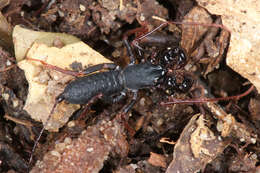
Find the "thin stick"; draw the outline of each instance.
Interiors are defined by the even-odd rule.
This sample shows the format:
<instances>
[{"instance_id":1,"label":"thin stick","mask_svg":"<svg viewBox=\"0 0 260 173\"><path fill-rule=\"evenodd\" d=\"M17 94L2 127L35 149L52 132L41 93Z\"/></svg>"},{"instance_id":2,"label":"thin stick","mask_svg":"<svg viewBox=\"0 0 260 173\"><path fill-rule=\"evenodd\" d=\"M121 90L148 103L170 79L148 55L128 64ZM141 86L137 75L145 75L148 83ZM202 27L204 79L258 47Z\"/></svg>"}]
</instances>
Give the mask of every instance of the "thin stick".
<instances>
[{"instance_id":1,"label":"thin stick","mask_svg":"<svg viewBox=\"0 0 260 173\"><path fill-rule=\"evenodd\" d=\"M0 70L0 72L4 72L9 70L16 66L16 64L13 64L9 66L2 70Z\"/></svg>"},{"instance_id":2,"label":"thin stick","mask_svg":"<svg viewBox=\"0 0 260 173\"><path fill-rule=\"evenodd\" d=\"M10 120L18 124L20 124L28 127L32 127L34 125L29 121L23 120L10 116L7 114L5 114L4 117L5 119Z\"/></svg>"}]
</instances>

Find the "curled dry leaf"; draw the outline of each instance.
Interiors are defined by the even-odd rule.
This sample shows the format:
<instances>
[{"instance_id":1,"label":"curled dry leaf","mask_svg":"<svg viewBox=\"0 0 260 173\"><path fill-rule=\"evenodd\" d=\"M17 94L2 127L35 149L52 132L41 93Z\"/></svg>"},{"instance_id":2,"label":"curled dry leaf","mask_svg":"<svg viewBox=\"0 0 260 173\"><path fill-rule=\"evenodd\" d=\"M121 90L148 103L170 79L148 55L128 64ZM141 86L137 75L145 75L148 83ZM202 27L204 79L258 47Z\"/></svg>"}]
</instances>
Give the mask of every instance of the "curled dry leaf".
<instances>
[{"instance_id":1,"label":"curled dry leaf","mask_svg":"<svg viewBox=\"0 0 260 173\"><path fill-rule=\"evenodd\" d=\"M216 135L206 126L206 122L204 119L204 115L198 114L193 116L193 117L183 131L174 148L173 159L168 168L167 169L167 173L176 172L188 173L196 172L204 168L206 164L211 162L214 159L220 154L221 154L226 147L228 145L229 141L222 140L222 138Z\"/></svg>"},{"instance_id":2,"label":"curled dry leaf","mask_svg":"<svg viewBox=\"0 0 260 173\"><path fill-rule=\"evenodd\" d=\"M213 113L218 121L216 126L218 131L220 132L222 137L230 137L238 139L242 142L245 142L249 144L255 144L257 139L257 136L254 131L251 127L239 122L235 119L233 115L229 114L228 114L218 105L217 104L208 102L206 105L209 110Z\"/></svg>"},{"instance_id":3,"label":"curled dry leaf","mask_svg":"<svg viewBox=\"0 0 260 173\"><path fill-rule=\"evenodd\" d=\"M204 26L198 26L186 25L182 25L182 34L181 47L185 49L189 54L192 53L194 47L201 38L206 31L207 33L208 27ZM204 8L200 7L194 7L184 18L182 22L196 22L205 23L209 24L212 23L212 20L210 15Z\"/></svg>"},{"instance_id":4,"label":"curled dry leaf","mask_svg":"<svg viewBox=\"0 0 260 173\"><path fill-rule=\"evenodd\" d=\"M197 0L198 4L206 8L210 12L217 15L221 15L222 19L224 25L231 30L231 35L230 44L227 55L227 63L232 69L236 71L244 77L251 81L256 87L259 93L260 89L260 51L259 47L260 43L260 1L245 0L243 1L236 1L236 3L232 0L225 0L227 1L218 0L213 2L205 0Z\"/></svg>"},{"instance_id":5,"label":"curled dry leaf","mask_svg":"<svg viewBox=\"0 0 260 173\"><path fill-rule=\"evenodd\" d=\"M148 160L148 164L149 163L154 166L159 166L165 168L166 168L166 159L163 155L151 152L150 151L150 156Z\"/></svg>"}]
</instances>

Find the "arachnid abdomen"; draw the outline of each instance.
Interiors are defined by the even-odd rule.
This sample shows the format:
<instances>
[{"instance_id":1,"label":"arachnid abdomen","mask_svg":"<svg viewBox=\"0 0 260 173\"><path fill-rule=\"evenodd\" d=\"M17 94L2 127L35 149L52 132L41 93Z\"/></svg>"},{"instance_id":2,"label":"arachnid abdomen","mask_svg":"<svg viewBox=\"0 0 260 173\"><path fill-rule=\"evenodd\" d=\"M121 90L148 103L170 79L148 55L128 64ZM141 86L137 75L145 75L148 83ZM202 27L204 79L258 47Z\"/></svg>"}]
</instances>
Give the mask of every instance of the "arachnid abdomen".
<instances>
[{"instance_id":1,"label":"arachnid abdomen","mask_svg":"<svg viewBox=\"0 0 260 173\"><path fill-rule=\"evenodd\" d=\"M121 92L123 89L122 79L120 77L120 71L107 71L109 72L104 72L96 73L83 77L78 78L67 85L63 92L59 97L62 98L70 103L75 104L86 104L93 97L99 94L103 94L101 95L105 97Z\"/></svg>"}]
</instances>

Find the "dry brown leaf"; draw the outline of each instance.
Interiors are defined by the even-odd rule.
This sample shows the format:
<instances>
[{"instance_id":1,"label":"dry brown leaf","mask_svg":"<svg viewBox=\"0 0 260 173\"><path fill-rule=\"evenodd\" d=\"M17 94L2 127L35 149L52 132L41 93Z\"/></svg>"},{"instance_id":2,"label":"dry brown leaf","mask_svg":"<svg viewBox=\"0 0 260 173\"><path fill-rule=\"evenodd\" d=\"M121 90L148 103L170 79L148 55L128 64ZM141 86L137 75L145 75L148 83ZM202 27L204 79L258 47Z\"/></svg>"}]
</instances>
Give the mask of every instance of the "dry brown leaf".
<instances>
[{"instance_id":1,"label":"dry brown leaf","mask_svg":"<svg viewBox=\"0 0 260 173\"><path fill-rule=\"evenodd\" d=\"M72 77L62 73L49 69L41 64L42 63L24 59L26 60L19 61L18 66L25 71L26 77L29 83L29 91L24 109L31 115L34 120L45 122L54 104L56 97L61 93L68 82L73 79ZM67 45L61 48L54 47L50 47L45 44L34 43L32 47L28 51L27 57L42 60L49 64L65 69L71 69L71 66L74 62L83 67L87 67L86 66L110 62L110 61L81 41L76 43ZM59 103L49 123L46 128L56 131L67 122L68 119L71 115L79 106L65 103Z\"/></svg>"},{"instance_id":2,"label":"dry brown leaf","mask_svg":"<svg viewBox=\"0 0 260 173\"><path fill-rule=\"evenodd\" d=\"M80 41L79 39L71 35L62 33L61 33L41 32L23 28L21 26L17 25L16 25L13 30L13 40L15 51L15 55L17 62L21 61L24 57L25 59L26 54L29 50L33 44L34 42L41 43L42 43L49 46L53 46L55 42L55 40L59 39L60 40L66 45L75 43Z\"/></svg>"},{"instance_id":3,"label":"dry brown leaf","mask_svg":"<svg viewBox=\"0 0 260 173\"><path fill-rule=\"evenodd\" d=\"M154 166L159 166L165 168L166 168L166 159L163 155L151 152L150 151L150 156L148 160L148 164L149 163Z\"/></svg>"},{"instance_id":4,"label":"dry brown leaf","mask_svg":"<svg viewBox=\"0 0 260 173\"><path fill-rule=\"evenodd\" d=\"M220 137L216 135L206 126L206 122L204 119L204 115L200 114L196 114L198 115L194 115L183 131L174 148L173 159L166 171L168 173L176 172L189 173L194 173L202 169L204 169L206 164L211 162L214 159L220 154L221 154L228 144L229 142L224 140Z\"/></svg>"},{"instance_id":5,"label":"dry brown leaf","mask_svg":"<svg viewBox=\"0 0 260 173\"><path fill-rule=\"evenodd\" d=\"M0 11L0 46L1 46L10 51L11 52L13 46L12 37L12 28L11 26L6 19L2 14Z\"/></svg>"},{"instance_id":6,"label":"dry brown leaf","mask_svg":"<svg viewBox=\"0 0 260 173\"><path fill-rule=\"evenodd\" d=\"M236 71L244 77L251 81L256 87L259 93L260 91L260 51L259 47L260 43L260 1L250 0L242 0L234 2L233 0L228 0L224 1L220 0L213 1L203 0L197 0L198 4L206 8L211 14L221 15L222 21L225 26L231 31L231 35L230 44L228 51L227 58L227 63L232 69Z\"/></svg>"}]
</instances>

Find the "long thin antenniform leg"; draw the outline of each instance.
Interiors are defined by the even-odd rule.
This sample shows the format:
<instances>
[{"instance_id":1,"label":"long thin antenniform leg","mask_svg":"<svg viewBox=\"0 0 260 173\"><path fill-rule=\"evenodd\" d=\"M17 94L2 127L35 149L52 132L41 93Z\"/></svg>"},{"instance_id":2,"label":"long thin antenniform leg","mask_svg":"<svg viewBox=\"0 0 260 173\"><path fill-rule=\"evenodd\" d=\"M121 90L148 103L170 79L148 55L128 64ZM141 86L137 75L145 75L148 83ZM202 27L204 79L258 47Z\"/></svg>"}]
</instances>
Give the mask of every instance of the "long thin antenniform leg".
<instances>
[{"instance_id":1,"label":"long thin antenniform leg","mask_svg":"<svg viewBox=\"0 0 260 173\"><path fill-rule=\"evenodd\" d=\"M175 99L171 100L173 101L165 102L160 103L163 105L179 104L183 104L198 103L215 102L229 100L238 100L243 97L249 94L249 93L253 91L254 87L253 84L247 91L239 95L226 97L216 98L207 98L191 99L183 100Z\"/></svg>"},{"instance_id":2,"label":"long thin antenniform leg","mask_svg":"<svg viewBox=\"0 0 260 173\"><path fill-rule=\"evenodd\" d=\"M169 24L165 22L159 25L159 26L152 30L136 38L132 41L132 45L133 45L139 49L137 50L143 50L143 48L139 46L139 41L147 37L152 34L156 31L163 27L167 26Z\"/></svg>"},{"instance_id":3,"label":"long thin antenniform leg","mask_svg":"<svg viewBox=\"0 0 260 173\"><path fill-rule=\"evenodd\" d=\"M138 48L138 44L137 44L139 40L141 40L150 35L159 29L166 26L167 25L169 24L166 22L165 22L161 24L157 27L143 35L135 39L134 38L133 44L136 45L136 43Z\"/></svg>"},{"instance_id":4,"label":"long thin antenniform leg","mask_svg":"<svg viewBox=\"0 0 260 173\"><path fill-rule=\"evenodd\" d=\"M33 147L30 157L29 162L29 166L31 162L33 157L34 152L38 144L44 130L47 125L48 124L52 114L53 114L54 111L58 103L59 103L64 99L60 98L58 100L57 98L50 113L46 121L43 125L43 127L40 132L39 135L36 140Z\"/></svg>"},{"instance_id":5,"label":"long thin antenniform leg","mask_svg":"<svg viewBox=\"0 0 260 173\"><path fill-rule=\"evenodd\" d=\"M147 33L148 32L148 28L146 26L142 26L134 29L129 30L125 33L124 34L123 39L127 39L130 35L135 34L137 33L138 34L137 37L142 36L139 34L138 33Z\"/></svg>"},{"instance_id":6,"label":"long thin antenniform leg","mask_svg":"<svg viewBox=\"0 0 260 173\"><path fill-rule=\"evenodd\" d=\"M152 16L153 19L163 21L161 22L169 24L182 25L190 25L197 26L195 25L199 26L214 27L221 28L229 32L230 33L232 32L225 26L221 24L213 24L215 23L211 24L204 23L194 22L184 22L168 21L166 20L157 16Z\"/></svg>"},{"instance_id":7,"label":"long thin antenniform leg","mask_svg":"<svg viewBox=\"0 0 260 173\"><path fill-rule=\"evenodd\" d=\"M47 63L41 60L32 58L26 58L29 60L33 61L37 61L41 63L45 66L49 68L60 72L66 74L71 75L77 77L82 75L86 75L100 70L103 69L110 69L112 70L116 68L117 66L117 65L112 63L108 63L98 64L87 68L81 72L78 72L70 70L66 70L61 68Z\"/></svg>"},{"instance_id":8,"label":"long thin antenniform leg","mask_svg":"<svg viewBox=\"0 0 260 173\"><path fill-rule=\"evenodd\" d=\"M148 27L147 29L146 24L142 25L141 23L142 26L134 29L128 30L123 36L123 40L127 40L129 36L133 34L137 35L137 37L139 37L143 35L143 33L147 33L148 31ZM143 50L138 44L136 41L137 45L134 46L137 47L140 55L140 50ZM132 44L136 42L134 41L132 41ZM145 23L147 22L143 22Z\"/></svg>"},{"instance_id":9,"label":"long thin antenniform leg","mask_svg":"<svg viewBox=\"0 0 260 173\"><path fill-rule=\"evenodd\" d=\"M143 39L149 36L159 29L164 27L170 24L181 25L185 25L200 26L211 27L220 28L227 31L227 32L231 33L231 32L228 28L221 24L215 23L211 24L195 22L182 22L168 21L164 19L157 16L152 16L153 19L157 20L162 21L162 24L161 24L152 30L140 36L139 36L132 41L132 44L140 50L143 50L142 47L139 46L139 42ZM129 35L135 32L135 30L132 31L127 34Z\"/></svg>"},{"instance_id":10,"label":"long thin antenniform leg","mask_svg":"<svg viewBox=\"0 0 260 173\"><path fill-rule=\"evenodd\" d=\"M36 61L40 62L41 63L48 68L55 70L62 73L77 77L78 75L79 77L80 73L75 71L70 70L66 70L61 68L47 63L42 60L31 58L26 58L27 60Z\"/></svg>"}]
</instances>

